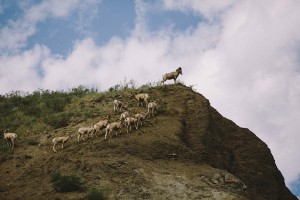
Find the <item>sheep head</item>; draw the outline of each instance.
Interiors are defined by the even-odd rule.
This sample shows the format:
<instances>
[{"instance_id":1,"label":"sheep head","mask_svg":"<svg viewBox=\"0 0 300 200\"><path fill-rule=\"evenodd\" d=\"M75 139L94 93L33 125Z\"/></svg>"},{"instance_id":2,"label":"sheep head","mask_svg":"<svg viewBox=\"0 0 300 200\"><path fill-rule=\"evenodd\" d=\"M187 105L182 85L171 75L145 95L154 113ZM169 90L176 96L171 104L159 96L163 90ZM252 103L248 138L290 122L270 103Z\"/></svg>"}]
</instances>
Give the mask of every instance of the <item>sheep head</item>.
<instances>
[{"instance_id":1,"label":"sheep head","mask_svg":"<svg viewBox=\"0 0 300 200\"><path fill-rule=\"evenodd\" d=\"M177 72L182 75L183 73L182 72L182 68L180 67L176 69L176 73Z\"/></svg>"}]
</instances>

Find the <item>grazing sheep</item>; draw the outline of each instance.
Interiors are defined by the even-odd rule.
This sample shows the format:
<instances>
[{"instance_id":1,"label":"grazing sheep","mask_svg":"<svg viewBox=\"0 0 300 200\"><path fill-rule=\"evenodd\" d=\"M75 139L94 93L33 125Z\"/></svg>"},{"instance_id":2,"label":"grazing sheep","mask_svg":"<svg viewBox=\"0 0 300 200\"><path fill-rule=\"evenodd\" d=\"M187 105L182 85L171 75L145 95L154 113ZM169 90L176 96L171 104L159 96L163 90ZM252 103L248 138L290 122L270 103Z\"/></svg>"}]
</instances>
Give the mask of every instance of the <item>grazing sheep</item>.
<instances>
[{"instance_id":1,"label":"grazing sheep","mask_svg":"<svg viewBox=\"0 0 300 200\"><path fill-rule=\"evenodd\" d=\"M177 68L175 72L173 72L167 73L163 75L163 81L162 79L161 84L164 84L165 81L173 79L175 84L176 82L176 80L180 73L182 76L182 69L180 66L178 69Z\"/></svg>"},{"instance_id":2,"label":"grazing sheep","mask_svg":"<svg viewBox=\"0 0 300 200\"><path fill-rule=\"evenodd\" d=\"M154 114L156 114L158 110L158 108L159 104L158 106L159 99L154 100L156 101L152 101L148 104L147 108L148 107L147 115L154 117Z\"/></svg>"},{"instance_id":3,"label":"grazing sheep","mask_svg":"<svg viewBox=\"0 0 300 200\"><path fill-rule=\"evenodd\" d=\"M39 141L38 147L40 147L40 146L49 144L50 140L49 138L51 137L51 134L43 133L40 138Z\"/></svg>"},{"instance_id":4,"label":"grazing sheep","mask_svg":"<svg viewBox=\"0 0 300 200\"><path fill-rule=\"evenodd\" d=\"M102 134L102 130L104 130L108 124L110 119L110 117L108 114L104 119L99 121L94 125L95 133L100 132L98 133ZM96 135L97 137L97 134Z\"/></svg>"},{"instance_id":5,"label":"grazing sheep","mask_svg":"<svg viewBox=\"0 0 300 200\"><path fill-rule=\"evenodd\" d=\"M114 110L115 113L118 113L122 111L127 109L127 105L126 105L121 101L115 99L113 102Z\"/></svg>"},{"instance_id":6,"label":"grazing sheep","mask_svg":"<svg viewBox=\"0 0 300 200\"><path fill-rule=\"evenodd\" d=\"M79 143L81 136L85 142L87 140L83 138L83 135L87 135L87 139L90 135L93 136L93 134L95 131L94 126L90 126L92 127L82 127L78 129L78 137L77 139Z\"/></svg>"},{"instance_id":7,"label":"grazing sheep","mask_svg":"<svg viewBox=\"0 0 300 200\"><path fill-rule=\"evenodd\" d=\"M134 116L137 120L137 126L138 128L140 124L142 127L143 123L141 123L145 120L148 115L147 113L142 113L144 114L139 113L137 114L134 115Z\"/></svg>"},{"instance_id":8,"label":"grazing sheep","mask_svg":"<svg viewBox=\"0 0 300 200\"><path fill-rule=\"evenodd\" d=\"M62 137L57 137L53 138L52 143L53 141L53 151L56 152L57 152L55 148L56 144L61 143L62 145L62 150L64 148L63 145L65 143L71 138L71 133L70 135Z\"/></svg>"},{"instance_id":9,"label":"grazing sheep","mask_svg":"<svg viewBox=\"0 0 300 200\"><path fill-rule=\"evenodd\" d=\"M130 115L129 111L127 111L123 112L120 116L120 120L122 124L123 122L126 118L130 116Z\"/></svg>"},{"instance_id":10,"label":"grazing sheep","mask_svg":"<svg viewBox=\"0 0 300 200\"><path fill-rule=\"evenodd\" d=\"M8 143L11 148L14 149L14 145L16 138L17 140L17 135L16 133L12 133L6 132L9 130L5 130L4 133L4 138Z\"/></svg>"},{"instance_id":11,"label":"grazing sheep","mask_svg":"<svg viewBox=\"0 0 300 200\"><path fill-rule=\"evenodd\" d=\"M129 96L133 98L143 106L143 102L145 102L145 106L147 106L149 97L150 96L146 93L141 93L139 94L133 93Z\"/></svg>"},{"instance_id":12,"label":"grazing sheep","mask_svg":"<svg viewBox=\"0 0 300 200\"><path fill-rule=\"evenodd\" d=\"M128 134L130 130L131 132L132 127L131 129L131 126L134 125L137 131L138 129L138 120L134 117L127 117L125 120L125 125L127 128L127 132Z\"/></svg>"},{"instance_id":13,"label":"grazing sheep","mask_svg":"<svg viewBox=\"0 0 300 200\"><path fill-rule=\"evenodd\" d=\"M121 134L121 129L123 128L123 124L119 121L120 122L113 122L107 125L106 129L105 140L106 140L108 134L110 134L114 129L116 132L116 137L117 135L117 131L119 130Z\"/></svg>"}]
</instances>

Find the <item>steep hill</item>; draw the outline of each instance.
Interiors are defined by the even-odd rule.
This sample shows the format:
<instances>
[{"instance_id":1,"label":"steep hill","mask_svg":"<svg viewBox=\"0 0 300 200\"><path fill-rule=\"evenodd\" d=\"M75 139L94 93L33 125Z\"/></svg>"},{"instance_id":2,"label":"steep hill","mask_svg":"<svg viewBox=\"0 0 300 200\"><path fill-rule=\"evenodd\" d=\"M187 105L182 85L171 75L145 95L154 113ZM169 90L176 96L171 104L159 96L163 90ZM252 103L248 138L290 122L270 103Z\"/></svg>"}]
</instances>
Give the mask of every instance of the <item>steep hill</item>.
<instances>
[{"instance_id":1,"label":"steep hill","mask_svg":"<svg viewBox=\"0 0 300 200\"><path fill-rule=\"evenodd\" d=\"M214 109L206 98L187 87L180 84L154 87L147 90L152 99L161 98L161 106L158 114L153 118L147 119L141 128L128 133L123 129L122 133L105 140L103 136L91 138L86 141L77 142L76 132L79 127L86 126L96 122L109 113L114 121L119 118L119 114L114 114L112 108L112 99L117 98L128 103L134 112L147 111L145 107L138 106L136 102L128 96L126 92L105 98L100 95L88 100L81 100L78 105L84 109L93 108L98 115L91 115L79 120L75 118L62 128L58 128L50 132L53 137L72 133L73 137L65 145L64 149L57 148L59 152L53 153L51 144L39 147L35 145L28 145L28 138L19 133L20 137L14 151L1 152L0 159L0 199L87 199L88 189L95 188L102 188L105 192L108 199L196 199L285 200L293 200L298 199L285 187L284 179L277 167L268 146L249 130L238 126L233 122L225 118ZM81 178L87 190L79 192L59 193L53 189L50 176L58 170L65 175L75 175ZM38 135L28 135L33 139L38 140Z\"/></svg>"}]
</instances>

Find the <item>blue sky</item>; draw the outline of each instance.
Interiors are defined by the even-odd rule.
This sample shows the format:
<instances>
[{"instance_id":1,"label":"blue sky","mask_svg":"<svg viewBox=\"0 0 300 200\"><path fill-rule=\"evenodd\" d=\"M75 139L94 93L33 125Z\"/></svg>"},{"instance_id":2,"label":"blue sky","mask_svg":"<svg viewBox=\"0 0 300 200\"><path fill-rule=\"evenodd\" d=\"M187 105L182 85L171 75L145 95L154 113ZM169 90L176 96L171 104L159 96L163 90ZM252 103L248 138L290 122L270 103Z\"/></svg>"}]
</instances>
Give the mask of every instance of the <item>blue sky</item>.
<instances>
[{"instance_id":1,"label":"blue sky","mask_svg":"<svg viewBox=\"0 0 300 200\"><path fill-rule=\"evenodd\" d=\"M232 0L221 1L215 0L101 0L63 0L37 0L0 0L0 93L4 94L16 90L31 92L40 88L55 90L68 89L81 85L105 90L121 81L133 79L140 85L150 82L160 81L162 74L172 71L181 65L184 75L179 78L188 85L193 85L196 90L204 95L219 112L239 125L250 129L270 147L278 167L284 175L287 184L298 196L300 167L299 151L300 91L300 53L300 0L276 0L254 1Z\"/></svg>"}]
</instances>

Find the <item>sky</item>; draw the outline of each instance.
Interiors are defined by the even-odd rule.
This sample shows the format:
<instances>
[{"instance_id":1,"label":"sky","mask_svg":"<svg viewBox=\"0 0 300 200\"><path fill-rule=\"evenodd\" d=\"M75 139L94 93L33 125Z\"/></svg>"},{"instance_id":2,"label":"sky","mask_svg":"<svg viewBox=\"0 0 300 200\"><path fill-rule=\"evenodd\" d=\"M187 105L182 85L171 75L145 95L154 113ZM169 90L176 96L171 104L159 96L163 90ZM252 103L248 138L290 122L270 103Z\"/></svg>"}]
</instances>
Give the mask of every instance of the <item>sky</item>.
<instances>
[{"instance_id":1,"label":"sky","mask_svg":"<svg viewBox=\"0 0 300 200\"><path fill-rule=\"evenodd\" d=\"M0 95L16 91L32 92L39 89L66 90L82 85L103 91L125 80L135 80L137 85L141 85L160 81L163 74L173 71L181 66L184 74L178 79L204 95L223 116L232 120L239 126L248 128L268 145L283 176L287 185L295 195L300 196L300 133L300 11L300 1L295 0L164 0L23 0L0 0Z\"/></svg>"}]
</instances>

